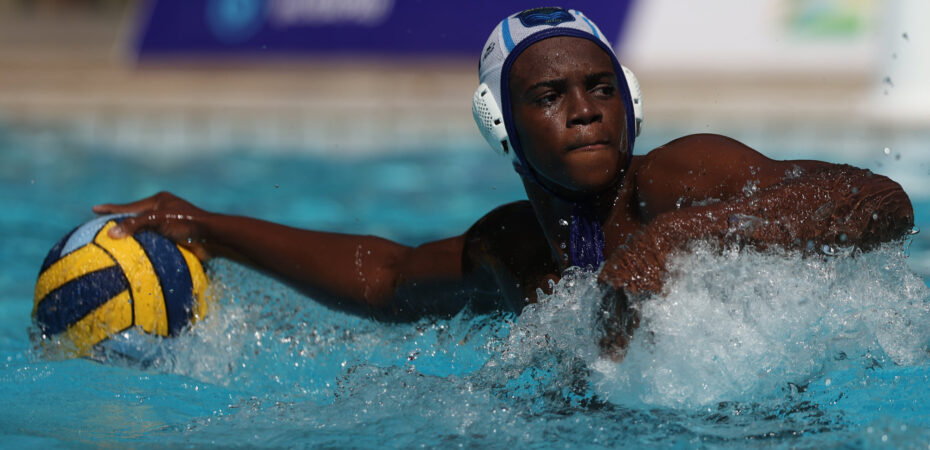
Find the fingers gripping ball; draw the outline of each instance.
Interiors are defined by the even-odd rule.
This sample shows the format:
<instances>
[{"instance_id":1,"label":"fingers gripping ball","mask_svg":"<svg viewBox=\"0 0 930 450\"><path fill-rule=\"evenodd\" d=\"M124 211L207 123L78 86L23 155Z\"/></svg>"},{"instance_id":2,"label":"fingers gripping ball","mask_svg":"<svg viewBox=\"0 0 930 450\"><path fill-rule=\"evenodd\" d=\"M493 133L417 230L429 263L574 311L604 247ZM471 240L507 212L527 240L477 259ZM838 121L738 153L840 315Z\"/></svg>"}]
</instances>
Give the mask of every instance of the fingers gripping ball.
<instances>
[{"instance_id":1,"label":"fingers gripping ball","mask_svg":"<svg viewBox=\"0 0 930 450\"><path fill-rule=\"evenodd\" d=\"M64 337L72 342L78 355L83 357L97 344L111 336L133 327L150 334L164 337L176 335L185 327L204 317L208 310L205 295L207 280L200 262L192 253L158 234L150 231L139 231L134 236L121 239L111 239L107 232L126 215L113 215L98 218L76 228L53 247L44 261L36 285L32 318L43 337L49 339Z\"/></svg>"}]
</instances>

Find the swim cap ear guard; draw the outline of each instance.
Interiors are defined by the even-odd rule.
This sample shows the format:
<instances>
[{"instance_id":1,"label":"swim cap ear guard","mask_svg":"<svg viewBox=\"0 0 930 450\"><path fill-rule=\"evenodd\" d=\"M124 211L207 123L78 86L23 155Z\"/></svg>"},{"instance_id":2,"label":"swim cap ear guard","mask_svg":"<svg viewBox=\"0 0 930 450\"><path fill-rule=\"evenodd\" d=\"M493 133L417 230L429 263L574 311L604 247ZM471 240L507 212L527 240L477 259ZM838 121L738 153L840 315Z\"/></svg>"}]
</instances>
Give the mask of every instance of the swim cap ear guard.
<instances>
[{"instance_id":1,"label":"swim cap ear guard","mask_svg":"<svg viewBox=\"0 0 930 450\"><path fill-rule=\"evenodd\" d=\"M488 144L497 152L502 155L507 154L510 150L510 146L508 136L504 122L502 112L489 87L486 83L481 83L475 92L473 100L472 110L474 119L478 127Z\"/></svg>"},{"instance_id":2,"label":"swim cap ear guard","mask_svg":"<svg viewBox=\"0 0 930 450\"><path fill-rule=\"evenodd\" d=\"M602 47L612 60L619 83L626 85L628 96L624 101L627 114L627 127L631 130L628 147L631 154L634 138L639 135L644 116L642 95L638 81L630 70L619 63L609 42L595 25L579 11L550 7L530 9L510 16L498 24L485 44L479 63L479 85L473 97L472 113L480 132L491 147L500 154L510 154L516 166L527 168L519 144L511 137L512 129L509 96L509 70L514 60L526 48L538 41L554 36L572 36L590 40Z\"/></svg>"}]
</instances>

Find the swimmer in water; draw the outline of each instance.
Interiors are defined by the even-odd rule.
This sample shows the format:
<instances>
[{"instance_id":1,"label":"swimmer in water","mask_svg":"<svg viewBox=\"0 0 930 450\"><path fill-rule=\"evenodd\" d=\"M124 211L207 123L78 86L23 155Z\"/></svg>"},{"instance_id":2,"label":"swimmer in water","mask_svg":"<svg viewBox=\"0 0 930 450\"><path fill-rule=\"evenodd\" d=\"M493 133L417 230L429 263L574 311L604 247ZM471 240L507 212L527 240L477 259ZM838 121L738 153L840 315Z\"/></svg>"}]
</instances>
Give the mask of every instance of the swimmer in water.
<instances>
[{"instance_id":1,"label":"swimmer in water","mask_svg":"<svg viewBox=\"0 0 930 450\"><path fill-rule=\"evenodd\" d=\"M896 182L863 169L814 161L775 161L730 138L709 134L684 136L641 155L632 155L640 118L638 86L630 73L623 70L610 46L593 23L578 11L540 7L504 18L482 49L474 111L477 124L492 147L511 157L529 199L500 206L486 214L462 235L410 247L376 237L303 230L252 218L207 212L167 192L127 204L95 205L96 213L136 213L111 230L112 237L128 236L143 228L154 229L192 250L203 260L218 256L234 259L277 277L328 307L390 321L453 315L469 304L476 313L498 310L520 311L573 265L595 272L608 292L606 331L602 345L608 355L620 357L637 320L625 301L630 296L661 292L667 256L697 240L717 240L720 244L795 249L812 253L827 245L867 248L904 236L913 226L914 213L907 195Z\"/></svg>"}]
</instances>

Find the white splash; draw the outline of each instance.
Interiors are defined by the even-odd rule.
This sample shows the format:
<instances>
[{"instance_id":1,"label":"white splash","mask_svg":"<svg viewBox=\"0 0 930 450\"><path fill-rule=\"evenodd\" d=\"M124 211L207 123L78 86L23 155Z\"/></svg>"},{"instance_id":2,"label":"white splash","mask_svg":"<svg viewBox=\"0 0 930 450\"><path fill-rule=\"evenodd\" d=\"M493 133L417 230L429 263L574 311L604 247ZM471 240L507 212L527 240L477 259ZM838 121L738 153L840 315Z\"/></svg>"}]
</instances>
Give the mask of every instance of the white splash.
<instances>
[{"instance_id":1,"label":"white splash","mask_svg":"<svg viewBox=\"0 0 930 450\"><path fill-rule=\"evenodd\" d=\"M595 383L597 393L615 403L692 407L724 401L758 401L773 398L790 383L802 387L828 371L849 363L910 365L927 362L930 339L930 292L922 279L909 270L899 244L873 252L849 257L803 257L795 253L763 253L751 250L721 252L709 246L700 246L673 259L665 292L639 304L642 320L624 361L618 365L601 359L592 366L601 376Z\"/></svg>"}]
</instances>

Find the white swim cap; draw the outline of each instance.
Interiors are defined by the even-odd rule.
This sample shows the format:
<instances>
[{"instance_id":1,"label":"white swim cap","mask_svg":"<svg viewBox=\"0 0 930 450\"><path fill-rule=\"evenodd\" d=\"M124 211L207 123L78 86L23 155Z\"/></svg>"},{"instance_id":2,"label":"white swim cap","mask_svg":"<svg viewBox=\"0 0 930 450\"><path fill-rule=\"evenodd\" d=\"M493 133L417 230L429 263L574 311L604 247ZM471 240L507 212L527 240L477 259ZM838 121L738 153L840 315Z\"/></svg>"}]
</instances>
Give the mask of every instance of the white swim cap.
<instances>
[{"instance_id":1,"label":"white swim cap","mask_svg":"<svg viewBox=\"0 0 930 450\"><path fill-rule=\"evenodd\" d=\"M530 168L525 158L514 127L510 102L509 73L512 65L518 56L531 45L544 39L557 36L571 36L587 39L599 45L611 58L619 85L627 87L623 96L628 133L628 153L631 157L635 138L638 134L643 117L641 96L639 85L631 71L621 66L609 42L595 25L579 11L554 7L528 9L507 17L496 26L483 48L479 62L479 86L473 98L473 114L478 127L491 147L503 154L510 153L518 170Z\"/></svg>"}]
</instances>

